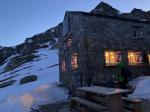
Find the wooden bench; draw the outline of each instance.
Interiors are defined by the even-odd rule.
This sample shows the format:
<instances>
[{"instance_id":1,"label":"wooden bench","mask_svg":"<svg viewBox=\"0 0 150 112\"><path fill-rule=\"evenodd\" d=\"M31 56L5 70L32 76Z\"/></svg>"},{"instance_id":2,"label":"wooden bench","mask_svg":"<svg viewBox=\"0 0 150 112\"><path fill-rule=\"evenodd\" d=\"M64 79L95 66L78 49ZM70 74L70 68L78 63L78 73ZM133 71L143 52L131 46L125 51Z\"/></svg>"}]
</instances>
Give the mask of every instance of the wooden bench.
<instances>
[{"instance_id":1,"label":"wooden bench","mask_svg":"<svg viewBox=\"0 0 150 112\"><path fill-rule=\"evenodd\" d=\"M129 111L132 112L142 112L141 109L140 103L143 101L138 99L133 99L125 97L122 98L122 99L124 103L124 108Z\"/></svg>"},{"instance_id":2,"label":"wooden bench","mask_svg":"<svg viewBox=\"0 0 150 112\"><path fill-rule=\"evenodd\" d=\"M92 109L96 111L102 112L110 110L108 108L101 105L87 100L77 97L72 97L71 100L70 105L71 103L70 108L70 110L72 110L79 106L80 107L82 105L86 107L87 108Z\"/></svg>"}]
</instances>

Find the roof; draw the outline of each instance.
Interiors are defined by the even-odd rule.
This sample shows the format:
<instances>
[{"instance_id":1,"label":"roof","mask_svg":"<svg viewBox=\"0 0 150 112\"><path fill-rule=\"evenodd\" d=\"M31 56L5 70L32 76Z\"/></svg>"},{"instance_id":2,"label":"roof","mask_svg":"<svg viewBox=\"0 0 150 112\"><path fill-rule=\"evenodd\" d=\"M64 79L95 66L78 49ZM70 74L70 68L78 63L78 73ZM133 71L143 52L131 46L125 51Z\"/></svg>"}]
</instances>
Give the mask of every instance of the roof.
<instances>
[{"instance_id":1,"label":"roof","mask_svg":"<svg viewBox=\"0 0 150 112\"><path fill-rule=\"evenodd\" d=\"M86 12L78 11L67 11L64 18L65 18L67 14L78 14L88 16L92 16L104 18L108 19L112 19L126 21L138 23L149 24L150 24L150 21L144 21L136 19L126 18L121 17L117 16L113 16L100 14L95 14Z\"/></svg>"}]
</instances>

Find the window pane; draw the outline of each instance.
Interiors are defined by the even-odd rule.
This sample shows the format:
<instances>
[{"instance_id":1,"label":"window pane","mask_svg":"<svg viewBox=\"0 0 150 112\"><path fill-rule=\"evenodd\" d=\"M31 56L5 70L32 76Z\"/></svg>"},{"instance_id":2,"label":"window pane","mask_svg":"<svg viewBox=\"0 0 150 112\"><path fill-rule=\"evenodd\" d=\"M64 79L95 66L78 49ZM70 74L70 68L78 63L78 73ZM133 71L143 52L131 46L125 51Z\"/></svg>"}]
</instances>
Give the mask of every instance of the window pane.
<instances>
[{"instance_id":1,"label":"window pane","mask_svg":"<svg viewBox=\"0 0 150 112\"><path fill-rule=\"evenodd\" d=\"M76 53L72 55L71 58L71 65L72 69L77 69L78 67L78 62L77 53Z\"/></svg>"},{"instance_id":2,"label":"window pane","mask_svg":"<svg viewBox=\"0 0 150 112\"><path fill-rule=\"evenodd\" d=\"M105 60L106 66L116 65L117 64L122 61L121 52L122 51L105 51Z\"/></svg>"},{"instance_id":3,"label":"window pane","mask_svg":"<svg viewBox=\"0 0 150 112\"><path fill-rule=\"evenodd\" d=\"M129 50L128 55L129 64L138 64L142 63L142 57L141 52L138 52L130 51Z\"/></svg>"},{"instance_id":4,"label":"window pane","mask_svg":"<svg viewBox=\"0 0 150 112\"><path fill-rule=\"evenodd\" d=\"M150 54L148 54L148 58L149 64L150 66Z\"/></svg>"},{"instance_id":5,"label":"window pane","mask_svg":"<svg viewBox=\"0 0 150 112\"><path fill-rule=\"evenodd\" d=\"M65 60L62 60L61 63L61 67L62 71L66 71L66 64Z\"/></svg>"}]
</instances>

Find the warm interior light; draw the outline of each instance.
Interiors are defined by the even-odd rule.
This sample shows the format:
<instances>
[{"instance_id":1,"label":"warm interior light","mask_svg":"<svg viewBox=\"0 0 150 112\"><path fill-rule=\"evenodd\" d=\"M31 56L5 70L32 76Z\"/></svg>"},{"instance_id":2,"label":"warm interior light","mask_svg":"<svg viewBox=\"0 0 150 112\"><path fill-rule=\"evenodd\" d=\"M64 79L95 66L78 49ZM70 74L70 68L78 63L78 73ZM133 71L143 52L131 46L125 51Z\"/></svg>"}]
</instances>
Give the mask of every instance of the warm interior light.
<instances>
[{"instance_id":1,"label":"warm interior light","mask_svg":"<svg viewBox=\"0 0 150 112\"><path fill-rule=\"evenodd\" d=\"M122 59L121 58L121 52L119 51L105 51L105 60L106 66L115 65L119 63Z\"/></svg>"},{"instance_id":2,"label":"warm interior light","mask_svg":"<svg viewBox=\"0 0 150 112\"><path fill-rule=\"evenodd\" d=\"M61 67L62 71L66 71L67 70L66 65L66 64L65 60L62 60L61 63Z\"/></svg>"},{"instance_id":3,"label":"warm interior light","mask_svg":"<svg viewBox=\"0 0 150 112\"><path fill-rule=\"evenodd\" d=\"M132 51L128 51L128 56L129 64L137 64L142 63L142 57L141 52Z\"/></svg>"},{"instance_id":4,"label":"warm interior light","mask_svg":"<svg viewBox=\"0 0 150 112\"><path fill-rule=\"evenodd\" d=\"M71 63L72 69L77 69L78 67L78 60L77 53L74 53L71 57Z\"/></svg>"},{"instance_id":5,"label":"warm interior light","mask_svg":"<svg viewBox=\"0 0 150 112\"><path fill-rule=\"evenodd\" d=\"M150 65L150 54L148 54L149 63Z\"/></svg>"}]
</instances>

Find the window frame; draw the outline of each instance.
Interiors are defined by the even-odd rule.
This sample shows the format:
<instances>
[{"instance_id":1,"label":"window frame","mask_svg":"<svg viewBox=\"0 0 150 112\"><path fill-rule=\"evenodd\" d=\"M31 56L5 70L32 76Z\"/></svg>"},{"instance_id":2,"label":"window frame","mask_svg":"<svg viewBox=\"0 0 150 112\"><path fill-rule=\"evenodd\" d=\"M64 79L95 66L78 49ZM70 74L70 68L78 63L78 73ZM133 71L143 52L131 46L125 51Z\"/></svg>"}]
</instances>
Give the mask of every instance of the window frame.
<instances>
[{"instance_id":1,"label":"window frame","mask_svg":"<svg viewBox=\"0 0 150 112\"><path fill-rule=\"evenodd\" d=\"M75 70L79 68L78 61L78 54L77 53L73 53L71 56L70 61L71 59L70 66L71 64L71 69L74 70ZM73 58L74 57L76 58Z\"/></svg>"},{"instance_id":2,"label":"window frame","mask_svg":"<svg viewBox=\"0 0 150 112\"><path fill-rule=\"evenodd\" d=\"M143 65L144 62L143 61L142 51L129 50L127 51L128 65L130 65L130 66L138 66L138 65ZM139 62L137 61L136 63L133 63L133 62L132 63L130 62L131 59L129 59L129 51L131 55L131 53L136 53L133 56L135 55L136 56L137 55L137 53L140 53L140 54L138 58L137 57L134 57L135 59L134 60L138 60L140 57L141 56L141 62ZM137 59L136 58L137 58Z\"/></svg>"},{"instance_id":3,"label":"window frame","mask_svg":"<svg viewBox=\"0 0 150 112\"><path fill-rule=\"evenodd\" d=\"M62 59L61 62L61 70L62 72L66 72L67 70L67 64L65 59Z\"/></svg>"},{"instance_id":4,"label":"window frame","mask_svg":"<svg viewBox=\"0 0 150 112\"><path fill-rule=\"evenodd\" d=\"M123 59L122 59L122 51L121 50L106 50L104 51L104 63L105 63L105 67L116 67L120 62L123 62ZM115 53L115 60L116 60L116 54L117 54L117 52L119 52L118 54L120 54L118 58L119 59L118 61L116 61L115 63L110 62L111 59L110 58L112 57L110 55L111 52ZM106 52L109 53L109 63L106 62L108 60L106 59ZM120 59L119 58L120 58ZM120 61L119 61L120 60Z\"/></svg>"},{"instance_id":5,"label":"window frame","mask_svg":"<svg viewBox=\"0 0 150 112\"><path fill-rule=\"evenodd\" d=\"M64 46L63 44L65 50L66 49L67 49L71 47L72 45L72 38L67 38L64 42Z\"/></svg>"},{"instance_id":6,"label":"window frame","mask_svg":"<svg viewBox=\"0 0 150 112\"><path fill-rule=\"evenodd\" d=\"M135 39L138 39L143 37L143 33L142 29L138 29L133 31L133 35Z\"/></svg>"}]
</instances>

